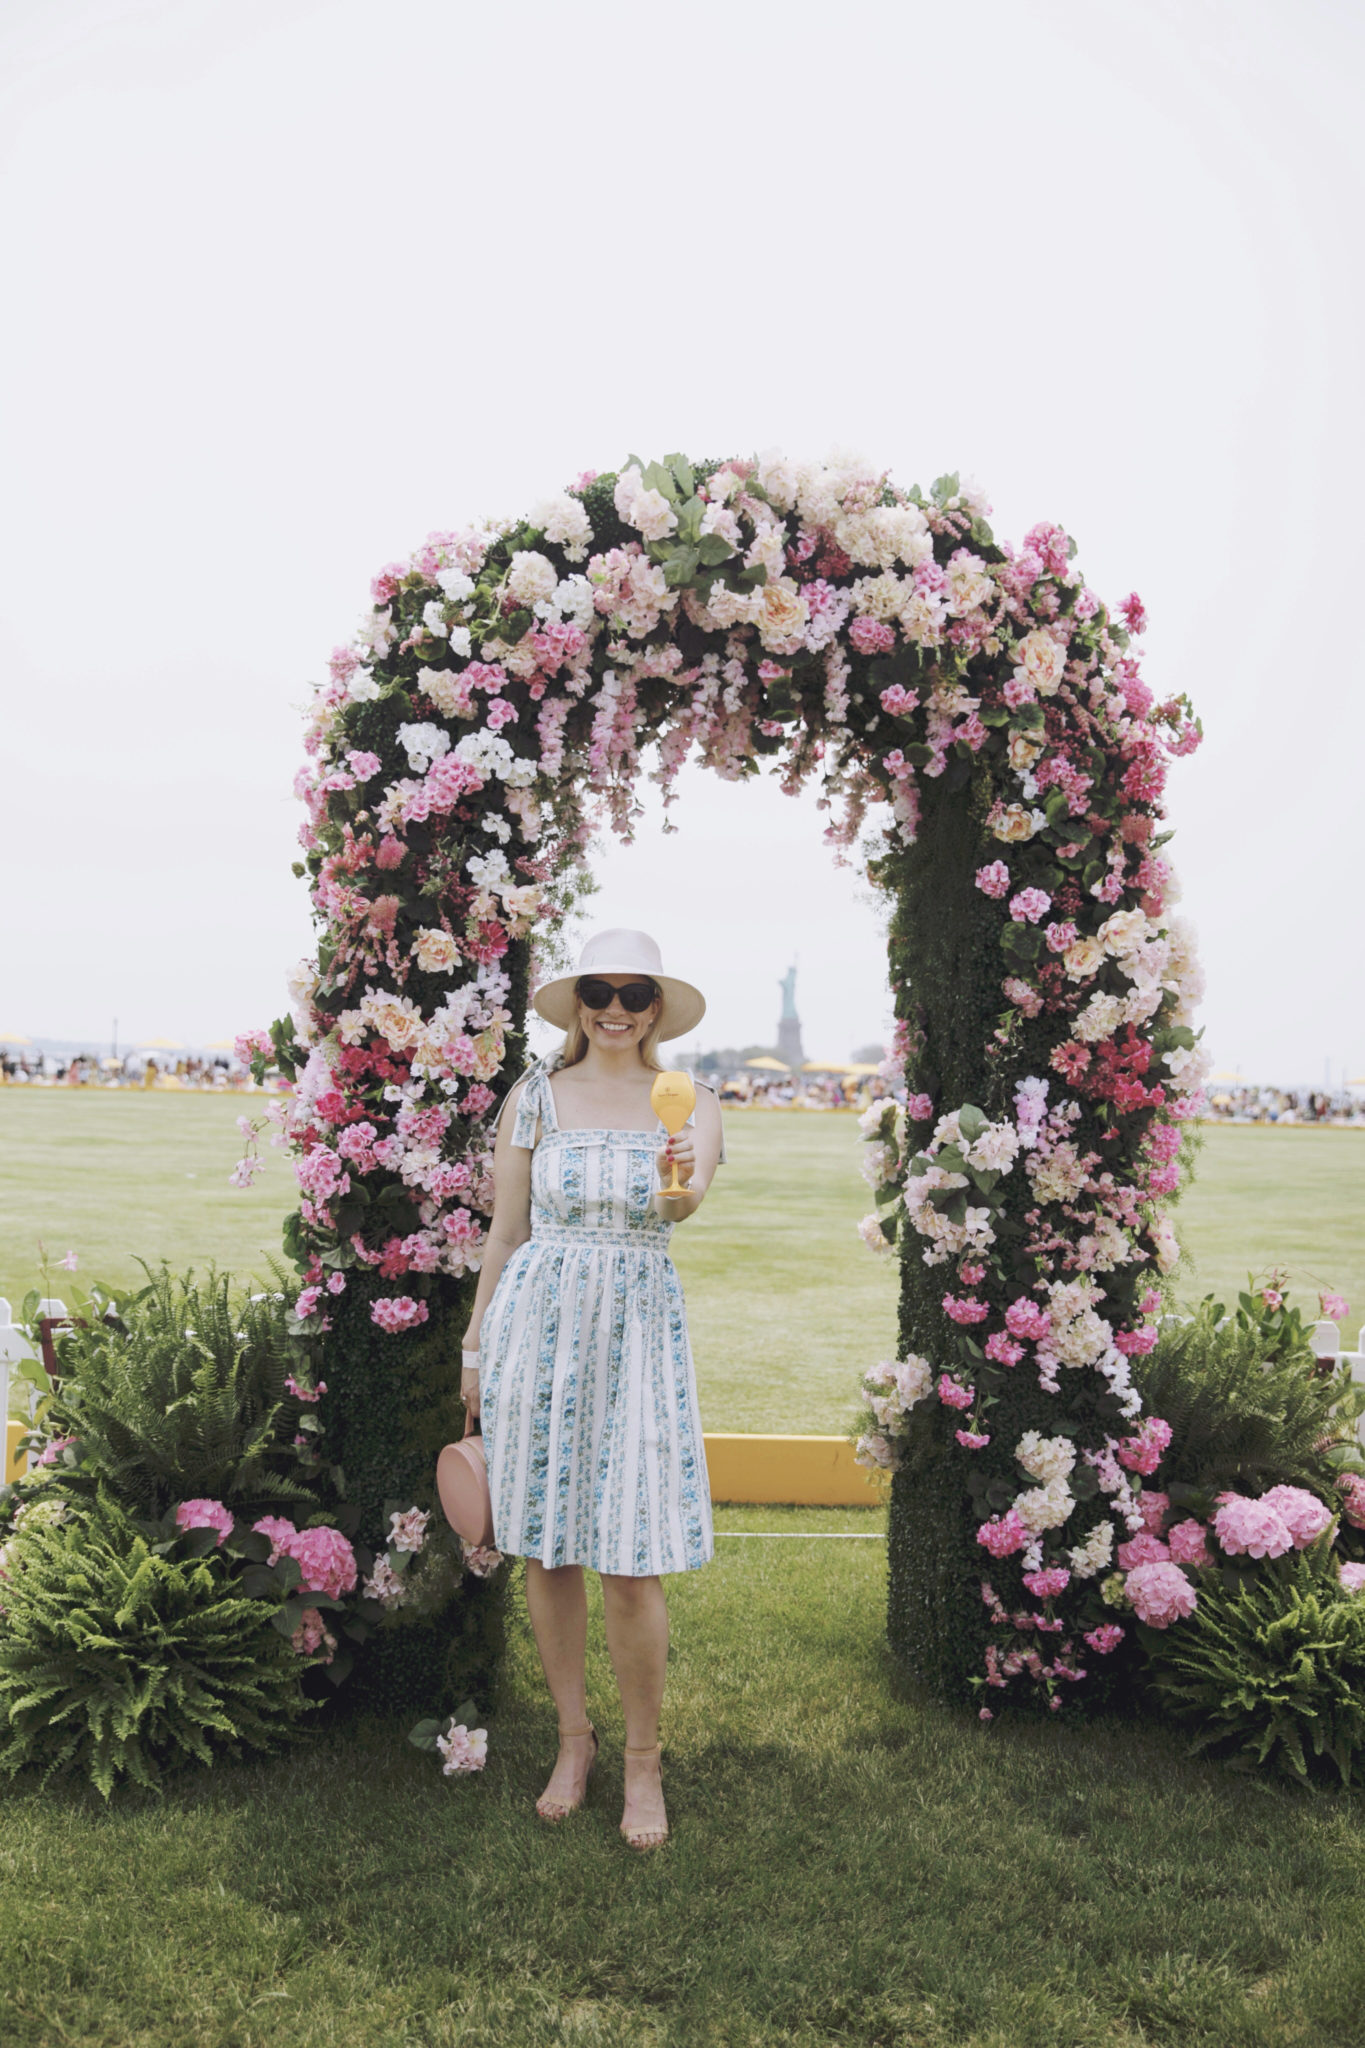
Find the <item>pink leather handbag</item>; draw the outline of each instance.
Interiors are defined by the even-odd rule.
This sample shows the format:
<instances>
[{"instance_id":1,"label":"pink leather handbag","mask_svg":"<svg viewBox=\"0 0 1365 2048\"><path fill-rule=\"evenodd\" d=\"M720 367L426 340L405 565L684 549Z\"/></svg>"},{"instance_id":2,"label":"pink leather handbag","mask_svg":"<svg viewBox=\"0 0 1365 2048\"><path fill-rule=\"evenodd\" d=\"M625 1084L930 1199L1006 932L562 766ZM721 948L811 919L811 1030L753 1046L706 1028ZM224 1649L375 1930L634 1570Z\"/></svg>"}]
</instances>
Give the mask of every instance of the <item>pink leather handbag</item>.
<instances>
[{"instance_id":1,"label":"pink leather handbag","mask_svg":"<svg viewBox=\"0 0 1365 2048\"><path fill-rule=\"evenodd\" d=\"M436 1470L437 1489L443 1511L452 1527L470 1545L492 1547L494 1540L494 1523L485 1452L481 1436L476 1434L445 1446L439 1455Z\"/></svg>"}]
</instances>

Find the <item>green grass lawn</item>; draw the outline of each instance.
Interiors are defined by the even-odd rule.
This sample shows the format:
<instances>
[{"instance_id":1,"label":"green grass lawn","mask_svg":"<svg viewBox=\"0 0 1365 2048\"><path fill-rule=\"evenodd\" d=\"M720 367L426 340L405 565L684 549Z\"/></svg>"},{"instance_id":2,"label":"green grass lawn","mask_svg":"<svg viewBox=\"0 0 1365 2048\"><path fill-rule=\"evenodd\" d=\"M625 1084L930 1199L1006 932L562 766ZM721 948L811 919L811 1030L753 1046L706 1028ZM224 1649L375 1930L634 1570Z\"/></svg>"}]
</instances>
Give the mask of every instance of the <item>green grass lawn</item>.
<instances>
[{"instance_id":1,"label":"green grass lawn","mask_svg":"<svg viewBox=\"0 0 1365 2048\"><path fill-rule=\"evenodd\" d=\"M859 1172L860 1143L852 1116L731 1111L726 1120L728 1158L704 1207L675 1232L674 1252L686 1288L704 1424L715 1431L839 1433L853 1405L862 1368L894 1353L896 1268L860 1245L854 1227L870 1203ZM265 1146L265 1171L249 1193L229 1188L228 1176L241 1149L235 1117L263 1107L263 1097L0 1089L0 1291L16 1304L38 1280L38 1239L54 1260L75 1247L82 1277L135 1280L137 1256L264 1275L294 1191L284 1155ZM1250 1269L1288 1266L1302 1307L1315 1315L1318 1285L1344 1292L1352 1304L1351 1334L1365 1317L1365 1130L1207 1126L1196 1180L1176 1211L1188 1261L1177 1282L1183 1295L1233 1297ZM53 1291L60 1294L68 1276L53 1271Z\"/></svg>"},{"instance_id":2,"label":"green grass lawn","mask_svg":"<svg viewBox=\"0 0 1365 2048\"><path fill-rule=\"evenodd\" d=\"M748 1541L720 1535L712 1567L668 1581L673 1635L664 1765L675 1837L661 1854L638 1859L619 1841L621 1733L593 1579L589 1693L604 1747L586 1811L550 1831L531 1812L551 1760L554 1724L519 1597L515 1595L509 1681L482 1776L449 1781L388 1722L347 1726L289 1757L181 1779L162 1802L24 1785L0 1795L1 2037L9 2048L442 2048L947 2048L1345 2048L1358 2042L1365 1989L1365 1814L1354 1796L1294 1796L1186 1760L1176 1740L1152 1728L982 1725L928 1703L898 1675L883 1647L884 1549L880 1542ZM722 1530L878 1528L876 1512L723 1510Z\"/></svg>"}]
</instances>

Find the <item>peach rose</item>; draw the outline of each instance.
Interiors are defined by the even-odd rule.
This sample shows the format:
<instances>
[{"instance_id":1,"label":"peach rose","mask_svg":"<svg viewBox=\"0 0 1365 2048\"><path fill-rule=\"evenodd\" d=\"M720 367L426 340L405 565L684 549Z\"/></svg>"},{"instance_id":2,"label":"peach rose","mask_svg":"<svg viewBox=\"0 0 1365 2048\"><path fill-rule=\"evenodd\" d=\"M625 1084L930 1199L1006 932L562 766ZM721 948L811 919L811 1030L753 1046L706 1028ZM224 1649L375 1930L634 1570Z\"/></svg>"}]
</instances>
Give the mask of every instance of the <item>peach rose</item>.
<instances>
[{"instance_id":1,"label":"peach rose","mask_svg":"<svg viewBox=\"0 0 1365 2048\"><path fill-rule=\"evenodd\" d=\"M1041 697L1055 694L1063 678L1067 651L1041 626L1029 632L1015 649L1017 667L1016 672L1026 678Z\"/></svg>"},{"instance_id":2,"label":"peach rose","mask_svg":"<svg viewBox=\"0 0 1365 2048\"><path fill-rule=\"evenodd\" d=\"M999 810L993 819L992 828L995 837L1007 843L1013 843L1031 839L1036 829L1031 811L1023 805L1012 804Z\"/></svg>"},{"instance_id":3,"label":"peach rose","mask_svg":"<svg viewBox=\"0 0 1365 2048\"><path fill-rule=\"evenodd\" d=\"M1063 952L1062 959L1068 978L1079 981L1092 977L1103 963L1105 956L1105 948L1096 938L1084 937L1077 940Z\"/></svg>"},{"instance_id":4,"label":"peach rose","mask_svg":"<svg viewBox=\"0 0 1365 2048\"><path fill-rule=\"evenodd\" d=\"M764 585L761 594L762 604L757 621L761 643L769 653L794 654L803 647L810 612L806 601L794 584L784 579Z\"/></svg>"},{"instance_id":5,"label":"peach rose","mask_svg":"<svg viewBox=\"0 0 1365 2048\"><path fill-rule=\"evenodd\" d=\"M460 960L459 948L451 935L442 929L428 928L419 930L413 951L418 967L428 973L452 972Z\"/></svg>"}]
</instances>

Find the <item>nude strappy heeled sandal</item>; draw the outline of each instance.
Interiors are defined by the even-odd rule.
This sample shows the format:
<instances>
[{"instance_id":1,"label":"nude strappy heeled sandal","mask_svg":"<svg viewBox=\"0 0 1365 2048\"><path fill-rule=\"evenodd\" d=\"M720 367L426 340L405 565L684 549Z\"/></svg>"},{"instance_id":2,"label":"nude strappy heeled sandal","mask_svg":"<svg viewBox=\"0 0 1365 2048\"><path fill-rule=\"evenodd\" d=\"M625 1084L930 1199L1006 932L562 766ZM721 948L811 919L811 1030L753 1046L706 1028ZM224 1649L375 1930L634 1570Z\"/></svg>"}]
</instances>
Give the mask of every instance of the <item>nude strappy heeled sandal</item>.
<instances>
[{"instance_id":1,"label":"nude strappy heeled sandal","mask_svg":"<svg viewBox=\"0 0 1365 2048\"><path fill-rule=\"evenodd\" d=\"M592 1755L585 1775L583 1797L570 1803L548 1799L544 1794L536 1803L536 1812L543 1821L557 1824L579 1810L585 1802L588 1782L595 1767L600 1746L598 1735L592 1724L587 1724L583 1729L572 1731L560 1730L560 1741L576 1739L591 1734L593 1743Z\"/></svg>"},{"instance_id":2,"label":"nude strappy heeled sandal","mask_svg":"<svg viewBox=\"0 0 1365 2048\"><path fill-rule=\"evenodd\" d=\"M661 1846L669 1839L670 1830L666 1823L663 1829L627 1829L623 1820L620 1830L624 1840L634 1849L643 1851ZM662 1743L658 1741L653 1745L644 1749L631 1748L628 1744L622 1753L628 1757L653 1757L661 1755Z\"/></svg>"}]
</instances>

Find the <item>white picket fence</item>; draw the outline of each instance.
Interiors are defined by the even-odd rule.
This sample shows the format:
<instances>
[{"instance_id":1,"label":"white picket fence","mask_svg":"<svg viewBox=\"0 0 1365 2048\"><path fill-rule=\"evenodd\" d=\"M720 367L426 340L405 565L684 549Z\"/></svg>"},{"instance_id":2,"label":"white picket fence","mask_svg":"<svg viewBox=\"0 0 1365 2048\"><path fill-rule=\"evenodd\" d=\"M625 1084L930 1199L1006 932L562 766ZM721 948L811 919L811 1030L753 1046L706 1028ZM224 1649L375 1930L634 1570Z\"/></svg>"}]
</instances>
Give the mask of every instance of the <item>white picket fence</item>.
<instances>
[{"instance_id":1,"label":"white picket fence","mask_svg":"<svg viewBox=\"0 0 1365 2048\"><path fill-rule=\"evenodd\" d=\"M8 1299L0 1296L0 1418L8 1419L12 1365L35 1360L37 1355L23 1328L14 1323L11 1304ZM38 1303L37 1315L63 1319L69 1313L61 1299L45 1298ZM37 1393L34 1389L29 1402L30 1416Z\"/></svg>"}]
</instances>

